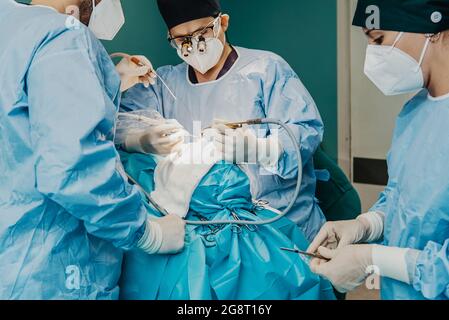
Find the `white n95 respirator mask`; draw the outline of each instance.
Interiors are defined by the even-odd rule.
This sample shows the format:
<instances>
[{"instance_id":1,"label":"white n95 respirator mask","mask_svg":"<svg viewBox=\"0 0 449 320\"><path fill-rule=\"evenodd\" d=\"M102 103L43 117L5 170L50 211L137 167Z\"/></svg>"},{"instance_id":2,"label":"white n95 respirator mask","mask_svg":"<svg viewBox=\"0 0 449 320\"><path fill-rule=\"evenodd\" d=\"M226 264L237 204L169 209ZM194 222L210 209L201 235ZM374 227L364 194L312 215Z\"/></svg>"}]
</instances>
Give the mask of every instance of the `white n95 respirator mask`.
<instances>
[{"instance_id":1,"label":"white n95 respirator mask","mask_svg":"<svg viewBox=\"0 0 449 320\"><path fill-rule=\"evenodd\" d=\"M421 66L428 48L430 42L430 38L427 39L419 61L419 62L409 55L396 47L396 45L404 34L402 31L396 39L392 46L373 45L369 45L366 52L365 69L364 71L366 75L379 89L384 95L389 96L398 95L418 91L424 87L424 78Z\"/></svg>"},{"instance_id":2,"label":"white n95 respirator mask","mask_svg":"<svg viewBox=\"0 0 449 320\"><path fill-rule=\"evenodd\" d=\"M120 0L102 0L96 7L95 0L92 0L93 4L93 9L91 17L89 23L89 27L98 39L105 40L113 40L124 24L125 23L125 19L122 6Z\"/></svg>"},{"instance_id":3,"label":"white n95 respirator mask","mask_svg":"<svg viewBox=\"0 0 449 320\"><path fill-rule=\"evenodd\" d=\"M219 24L218 30L214 35L214 37L208 38L204 38L204 45L205 51L201 53L200 46L200 41L196 38L191 39L192 52L185 56L182 51L182 48L178 48L177 52L180 58L196 70L202 74L204 74L214 67L219 61L223 53L224 49L224 45L218 38L219 33L221 29L221 25L220 20L217 20Z\"/></svg>"}]
</instances>

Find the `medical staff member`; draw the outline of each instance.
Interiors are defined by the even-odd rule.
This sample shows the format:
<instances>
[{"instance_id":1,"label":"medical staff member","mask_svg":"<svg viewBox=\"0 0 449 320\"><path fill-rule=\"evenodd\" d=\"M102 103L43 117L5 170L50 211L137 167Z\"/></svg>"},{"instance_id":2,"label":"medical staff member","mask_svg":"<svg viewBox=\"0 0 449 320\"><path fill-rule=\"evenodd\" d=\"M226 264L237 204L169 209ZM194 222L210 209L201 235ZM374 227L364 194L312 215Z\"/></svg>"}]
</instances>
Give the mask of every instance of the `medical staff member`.
<instances>
[{"instance_id":1,"label":"medical staff member","mask_svg":"<svg viewBox=\"0 0 449 320\"><path fill-rule=\"evenodd\" d=\"M128 184L113 142L116 113L119 106L121 81L109 56L94 34L111 40L124 22L120 1L104 0L95 5L89 23L93 33L86 26L73 24L74 20L62 13L68 5L80 6L83 1L34 1L30 7L11 0L2 0L0 4L0 77L1 81L0 102L0 299L117 299L119 294L118 282L120 274L123 249L139 248L150 254L175 253L182 249L184 242L184 223L180 218L169 217L154 221L148 221L142 197L136 189ZM128 76L137 78L136 82L145 81L134 68Z\"/></svg>"},{"instance_id":2,"label":"medical staff member","mask_svg":"<svg viewBox=\"0 0 449 320\"><path fill-rule=\"evenodd\" d=\"M222 130L223 136L217 138L221 150L224 143L234 140L224 148L224 159L230 162L242 163L254 158L255 163L248 165L254 197L268 201L272 207L282 210L287 206L293 195L299 170L304 171L300 195L289 217L299 225L310 240L316 235L324 222L324 217L315 198L316 180L312 156L323 139L323 123L314 101L293 70L281 57L270 52L247 49L233 46L226 39L230 16L222 14L219 0L159 0L158 5L162 16L167 24L170 43L184 62L176 66L166 66L156 70L177 97L176 101L161 81L149 88L139 85L131 89L124 95L122 106L125 111L153 108L158 110L164 117L176 119L191 133L214 124L214 120L221 119L232 121L260 118L274 118L286 122L294 132L301 149L303 168L298 168L294 148L286 133L281 131L277 140L272 134L274 128L262 127L257 137L254 130ZM144 152L151 149L156 140L149 141L143 134L139 136L130 136L124 147L130 151ZM245 141L252 141L247 148L237 148ZM268 149L272 152L262 152Z\"/></svg>"},{"instance_id":3,"label":"medical staff member","mask_svg":"<svg viewBox=\"0 0 449 320\"><path fill-rule=\"evenodd\" d=\"M391 150L388 158L389 172L388 185L371 211L354 221L330 223L325 225L309 248L311 252L319 251L329 262L317 259L311 262L312 270L330 279L340 291L348 291L361 284L367 276L367 268L372 265L382 276L381 289L382 299L449 299L449 141L448 137L449 113L449 1L412 0L359 0L353 24L362 27L369 40L365 65L365 73L386 96L421 91L407 103L398 117ZM362 242L378 242L381 244L360 244Z\"/></svg>"}]
</instances>

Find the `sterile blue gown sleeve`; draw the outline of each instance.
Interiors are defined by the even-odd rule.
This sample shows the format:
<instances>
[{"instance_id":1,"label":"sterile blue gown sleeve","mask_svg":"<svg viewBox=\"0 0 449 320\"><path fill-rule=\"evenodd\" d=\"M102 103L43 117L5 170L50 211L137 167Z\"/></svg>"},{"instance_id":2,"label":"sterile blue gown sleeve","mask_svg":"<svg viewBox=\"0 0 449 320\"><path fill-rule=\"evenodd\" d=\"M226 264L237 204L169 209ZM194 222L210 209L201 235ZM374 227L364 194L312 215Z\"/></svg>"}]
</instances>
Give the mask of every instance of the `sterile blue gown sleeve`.
<instances>
[{"instance_id":1,"label":"sterile blue gown sleeve","mask_svg":"<svg viewBox=\"0 0 449 320\"><path fill-rule=\"evenodd\" d=\"M138 85L126 91L122 94L122 98L120 108L120 112L129 112L143 110L156 110L162 115L164 114L163 107L162 109L163 103L162 94L160 93L161 89L161 81L158 79L156 79L156 84L151 86L148 88L143 87L143 85ZM159 73L159 69L157 72Z\"/></svg>"},{"instance_id":2,"label":"sterile blue gown sleeve","mask_svg":"<svg viewBox=\"0 0 449 320\"><path fill-rule=\"evenodd\" d=\"M97 237L111 242L118 248L129 249L133 247L142 233L146 212L141 201L141 196L138 191L129 185L120 170L121 166L118 154L112 141L113 132L104 132L115 120L115 113L110 107L118 104L119 92L111 94L117 98L114 104L104 92L103 87L110 87L92 63L96 60L87 48L92 47L91 40L84 30L71 30L58 35L59 39L51 41L36 55L28 75L29 111L32 147L39 156L35 166L36 174L36 186L38 190L77 218L83 221L88 232ZM112 61L98 61L100 65Z\"/></svg>"},{"instance_id":3,"label":"sterile blue gown sleeve","mask_svg":"<svg viewBox=\"0 0 449 320\"><path fill-rule=\"evenodd\" d=\"M447 168L449 153L449 140L443 138L449 123L449 99L444 97L437 99L430 98L427 90L423 90L407 103L397 118L391 149L388 155L388 166L389 180L388 185L371 211L381 212L385 215L384 234L381 244L392 247L407 248L415 251L407 255L408 272L413 276L411 285L387 278L382 278L381 291L382 299L449 299L449 291L449 172Z\"/></svg>"},{"instance_id":4,"label":"sterile blue gown sleeve","mask_svg":"<svg viewBox=\"0 0 449 320\"><path fill-rule=\"evenodd\" d=\"M324 130L324 126L318 109L313 99L302 83L297 75L287 62L279 57L270 64L266 73L267 78L263 85L264 106L266 117L279 120L287 124L293 131L300 145L303 166L307 165L321 143L323 138ZM284 151L278 163L277 168L274 172L270 171L283 179L292 179L296 178L298 174L298 170L295 150L290 139L285 130L280 130L279 137L281 143ZM277 129L277 125L273 127Z\"/></svg>"},{"instance_id":5,"label":"sterile blue gown sleeve","mask_svg":"<svg viewBox=\"0 0 449 320\"><path fill-rule=\"evenodd\" d=\"M385 214L386 210L388 196L391 191L395 188L395 184L390 178L387 185L385 188L381 193L377 201L372 207L369 212L376 212L380 213Z\"/></svg>"},{"instance_id":6,"label":"sterile blue gown sleeve","mask_svg":"<svg viewBox=\"0 0 449 320\"><path fill-rule=\"evenodd\" d=\"M415 270L415 273L413 281L413 287L418 291L422 293L425 298L432 299L443 295L449 300L449 237L443 245L430 241L425 248L419 255L415 265L409 265L410 270ZM414 261L409 262L414 264Z\"/></svg>"},{"instance_id":7,"label":"sterile blue gown sleeve","mask_svg":"<svg viewBox=\"0 0 449 320\"><path fill-rule=\"evenodd\" d=\"M424 297L428 299L434 299L444 294L449 300L449 239L444 242L444 245L431 241L430 241L422 252L418 255L418 259L407 259L408 264L407 268L414 276L412 280L413 287L416 291L421 292ZM388 195L390 191L394 189L394 182L390 181L388 185L381 194L376 204L372 207L370 211L375 212L379 212L385 214L386 210Z\"/></svg>"},{"instance_id":8,"label":"sterile blue gown sleeve","mask_svg":"<svg viewBox=\"0 0 449 320\"><path fill-rule=\"evenodd\" d=\"M443 295L449 298L449 239L442 245L432 241L428 243L424 250L420 252L417 259L407 259L408 264L407 269L413 271L411 272L414 276L412 285L415 290L422 293L425 298L430 299ZM387 202L389 194L396 187L396 183L390 179L387 186L381 194L377 202L369 211L383 213L388 212L387 207Z\"/></svg>"}]
</instances>

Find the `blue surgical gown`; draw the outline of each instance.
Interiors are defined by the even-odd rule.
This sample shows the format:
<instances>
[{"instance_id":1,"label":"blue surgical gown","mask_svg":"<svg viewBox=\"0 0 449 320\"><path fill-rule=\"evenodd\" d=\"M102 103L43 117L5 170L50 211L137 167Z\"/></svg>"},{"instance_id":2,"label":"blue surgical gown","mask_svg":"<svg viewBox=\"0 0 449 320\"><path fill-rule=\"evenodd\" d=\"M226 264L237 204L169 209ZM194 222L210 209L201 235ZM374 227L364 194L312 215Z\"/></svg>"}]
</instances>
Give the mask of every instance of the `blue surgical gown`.
<instances>
[{"instance_id":1,"label":"blue surgical gown","mask_svg":"<svg viewBox=\"0 0 449 320\"><path fill-rule=\"evenodd\" d=\"M46 7L24 6L11 1L0 1L0 149L0 299L116 299L119 295L118 281L120 276L123 249L132 249L141 235L146 214L139 191L127 185L113 141L115 119L119 104L120 80L110 59L99 41L84 26L77 29L66 29L66 17Z\"/></svg>"},{"instance_id":2,"label":"blue surgical gown","mask_svg":"<svg viewBox=\"0 0 449 320\"><path fill-rule=\"evenodd\" d=\"M409 268L414 271L413 285L409 285L387 278L382 278L381 293L383 299L417 300L422 299L449 299L449 293L449 140L447 132L449 127L449 97L436 100L428 97L427 90L423 90L406 105L398 117L391 150L388 157L389 183L376 205L371 210L385 213L384 245L396 247L417 249L421 251L416 264L410 260Z\"/></svg>"},{"instance_id":3,"label":"blue surgical gown","mask_svg":"<svg viewBox=\"0 0 449 320\"><path fill-rule=\"evenodd\" d=\"M316 180L312 156L323 139L323 124L318 110L312 98L291 67L280 57L270 52L246 49L237 47L238 59L231 69L222 77L215 81L198 84L191 83L188 76L188 66L185 62L176 66L165 66L156 71L164 79L177 98L176 102L159 80L156 85L147 89L142 85L134 87L123 96L122 107L125 112L149 108L157 109L165 118L177 119L190 133L194 131L194 122L201 122L201 128L209 127L215 118L233 121L258 118L275 118L287 123L296 134L298 143L300 143L303 166L303 178L300 195L288 217L300 226L310 241L317 233L325 220L315 198ZM287 206L294 193L298 171L297 160L292 143L285 132L281 131L279 137L285 150L274 173L269 173L255 165L249 166L252 189L255 198L269 201L272 207L281 210ZM260 137L268 136L272 127L256 128Z\"/></svg>"}]
</instances>

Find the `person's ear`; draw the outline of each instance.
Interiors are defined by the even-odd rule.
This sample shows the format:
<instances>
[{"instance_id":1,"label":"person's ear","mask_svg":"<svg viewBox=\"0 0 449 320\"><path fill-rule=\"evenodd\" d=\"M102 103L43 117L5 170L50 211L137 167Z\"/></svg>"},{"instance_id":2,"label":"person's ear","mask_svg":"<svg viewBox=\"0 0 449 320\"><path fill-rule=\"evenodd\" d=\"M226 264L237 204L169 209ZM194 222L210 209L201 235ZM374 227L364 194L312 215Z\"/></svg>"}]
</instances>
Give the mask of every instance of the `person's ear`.
<instances>
[{"instance_id":1,"label":"person's ear","mask_svg":"<svg viewBox=\"0 0 449 320\"><path fill-rule=\"evenodd\" d=\"M441 33L440 38L443 45L447 48L449 45L449 31L444 31L442 32Z\"/></svg>"},{"instance_id":2,"label":"person's ear","mask_svg":"<svg viewBox=\"0 0 449 320\"><path fill-rule=\"evenodd\" d=\"M221 26L224 33L226 33L229 27L230 16L227 14L223 14L221 17Z\"/></svg>"},{"instance_id":3,"label":"person's ear","mask_svg":"<svg viewBox=\"0 0 449 320\"><path fill-rule=\"evenodd\" d=\"M432 43L436 43L441 39L442 42L446 41L445 40L445 35L447 38L447 34L446 36L445 34L440 32L440 33L435 34L433 35L429 35L430 42Z\"/></svg>"}]
</instances>

